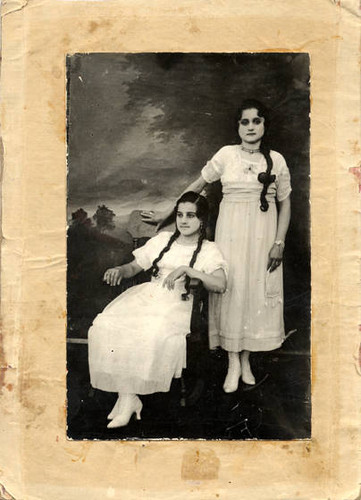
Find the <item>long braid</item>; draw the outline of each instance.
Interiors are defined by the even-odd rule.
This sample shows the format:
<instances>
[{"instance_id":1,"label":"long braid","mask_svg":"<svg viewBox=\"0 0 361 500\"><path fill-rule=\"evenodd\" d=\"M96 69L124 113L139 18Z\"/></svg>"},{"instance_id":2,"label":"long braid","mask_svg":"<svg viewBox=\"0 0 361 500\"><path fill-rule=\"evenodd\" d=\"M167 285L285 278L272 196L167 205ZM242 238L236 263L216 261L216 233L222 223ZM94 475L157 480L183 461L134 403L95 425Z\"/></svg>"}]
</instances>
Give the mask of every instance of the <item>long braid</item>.
<instances>
[{"instance_id":1,"label":"long braid","mask_svg":"<svg viewBox=\"0 0 361 500\"><path fill-rule=\"evenodd\" d=\"M205 224L202 223L201 226L197 246L193 254L189 264L189 267L193 268L194 265L196 261L198 255L201 249L204 239L206 239L206 229ZM185 279L185 288L186 292L181 295L182 300L189 300L190 288L190 277L187 275Z\"/></svg>"},{"instance_id":2,"label":"long braid","mask_svg":"<svg viewBox=\"0 0 361 500\"><path fill-rule=\"evenodd\" d=\"M178 237L180 233L178 229L177 228L170 238L167 244L160 253L157 258L153 261L152 266L152 276L157 277L159 272L158 262L161 260L165 253L169 251L171 247L174 242Z\"/></svg>"},{"instance_id":3,"label":"long braid","mask_svg":"<svg viewBox=\"0 0 361 500\"><path fill-rule=\"evenodd\" d=\"M267 166L266 172L261 172L258 176L258 181L263 184L263 188L260 197L260 203L261 201L260 209L264 212L268 211L269 204L266 198L268 188L271 183L275 181L276 177L275 175L271 175L272 167L273 167L273 163L272 159L270 155L270 149L261 143L260 151L264 156L266 160Z\"/></svg>"}]
</instances>

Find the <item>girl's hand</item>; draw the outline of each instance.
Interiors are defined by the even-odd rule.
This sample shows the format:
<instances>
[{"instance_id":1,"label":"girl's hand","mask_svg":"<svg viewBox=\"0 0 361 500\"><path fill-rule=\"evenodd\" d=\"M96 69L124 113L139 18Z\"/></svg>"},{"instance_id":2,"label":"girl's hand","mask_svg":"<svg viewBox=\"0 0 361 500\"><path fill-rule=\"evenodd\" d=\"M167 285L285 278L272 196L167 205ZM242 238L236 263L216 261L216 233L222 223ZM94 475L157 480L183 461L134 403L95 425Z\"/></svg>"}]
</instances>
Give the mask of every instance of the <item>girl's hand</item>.
<instances>
[{"instance_id":1,"label":"girl's hand","mask_svg":"<svg viewBox=\"0 0 361 500\"><path fill-rule=\"evenodd\" d=\"M180 278L186 274L187 274L187 266L180 266L168 275L164 280L162 286L166 288L168 288L168 290L172 290L174 289L175 281Z\"/></svg>"},{"instance_id":2,"label":"girl's hand","mask_svg":"<svg viewBox=\"0 0 361 500\"><path fill-rule=\"evenodd\" d=\"M274 244L271 249L269 253L268 263L267 268L270 272L272 272L278 267L279 267L282 262L283 258L283 249L282 245Z\"/></svg>"},{"instance_id":3,"label":"girl's hand","mask_svg":"<svg viewBox=\"0 0 361 500\"><path fill-rule=\"evenodd\" d=\"M164 220L169 214L165 212L159 211L154 211L150 210L152 211L142 211L140 215L143 222L154 225L157 225Z\"/></svg>"},{"instance_id":4,"label":"girl's hand","mask_svg":"<svg viewBox=\"0 0 361 500\"><path fill-rule=\"evenodd\" d=\"M119 285L121 282L123 277L122 272L121 266L119 267L111 268L106 271L104 275L103 279L108 285L113 286Z\"/></svg>"}]
</instances>

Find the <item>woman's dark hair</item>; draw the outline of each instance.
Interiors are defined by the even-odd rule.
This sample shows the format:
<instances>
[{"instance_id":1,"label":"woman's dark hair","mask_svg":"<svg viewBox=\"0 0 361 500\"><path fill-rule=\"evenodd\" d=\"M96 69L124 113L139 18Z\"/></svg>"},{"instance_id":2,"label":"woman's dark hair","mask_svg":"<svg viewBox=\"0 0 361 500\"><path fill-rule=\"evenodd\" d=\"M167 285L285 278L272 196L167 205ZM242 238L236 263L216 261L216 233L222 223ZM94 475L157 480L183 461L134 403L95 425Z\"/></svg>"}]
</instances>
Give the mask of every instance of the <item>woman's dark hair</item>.
<instances>
[{"instance_id":1,"label":"woman's dark hair","mask_svg":"<svg viewBox=\"0 0 361 500\"><path fill-rule=\"evenodd\" d=\"M256 109L259 117L263 117L264 119L265 134L261 142L260 151L264 156L266 160L267 166L266 172L263 172L258 175L258 181L264 185L260 196L260 203L261 201L260 209L265 212L269 209L269 204L266 198L268 187L275 179L275 175L271 175L273 164L270 154L270 150L265 139L269 125L269 110L261 102L255 99L248 99L243 101L237 112L237 125L238 125L244 111L248 109Z\"/></svg>"},{"instance_id":2,"label":"woman's dark hair","mask_svg":"<svg viewBox=\"0 0 361 500\"><path fill-rule=\"evenodd\" d=\"M207 227L209 210L208 203L205 197L195 192L190 191L183 194L177 201L174 210L175 217L180 203L184 203L189 202L195 204L196 208L196 217L201 221L199 237L196 248L189 263L189 267L193 267L195 263L202 246L203 240L206 239L206 229ZM175 231L171 236L166 246L162 250L157 258L152 262L152 275L156 277L159 272L158 264L163 257L165 253L169 251L174 242L180 234L178 228L176 227ZM185 288L186 292L182 294L182 300L188 300L190 291L190 278L186 275L185 284Z\"/></svg>"}]
</instances>

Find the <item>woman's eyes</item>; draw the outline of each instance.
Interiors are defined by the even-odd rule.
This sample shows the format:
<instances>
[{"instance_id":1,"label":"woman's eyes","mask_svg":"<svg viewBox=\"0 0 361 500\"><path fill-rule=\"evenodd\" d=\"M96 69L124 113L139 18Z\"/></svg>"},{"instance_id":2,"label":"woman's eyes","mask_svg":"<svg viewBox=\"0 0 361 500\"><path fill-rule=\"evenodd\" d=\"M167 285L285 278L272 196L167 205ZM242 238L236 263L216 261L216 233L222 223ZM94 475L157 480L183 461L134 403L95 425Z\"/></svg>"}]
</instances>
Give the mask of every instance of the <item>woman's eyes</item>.
<instances>
[{"instance_id":1,"label":"woman's eyes","mask_svg":"<svg viewBox=\"0 0 361 500\"><path fill-rule=\"evenodd\" d=\"M241 125L245 126L249 125L250 121L247 119L242 119L240 122ZM254 119L253 120L253 124L257 125L261 124L262 121L261 118L256 118Z\"/></svg>"}]
</instances>

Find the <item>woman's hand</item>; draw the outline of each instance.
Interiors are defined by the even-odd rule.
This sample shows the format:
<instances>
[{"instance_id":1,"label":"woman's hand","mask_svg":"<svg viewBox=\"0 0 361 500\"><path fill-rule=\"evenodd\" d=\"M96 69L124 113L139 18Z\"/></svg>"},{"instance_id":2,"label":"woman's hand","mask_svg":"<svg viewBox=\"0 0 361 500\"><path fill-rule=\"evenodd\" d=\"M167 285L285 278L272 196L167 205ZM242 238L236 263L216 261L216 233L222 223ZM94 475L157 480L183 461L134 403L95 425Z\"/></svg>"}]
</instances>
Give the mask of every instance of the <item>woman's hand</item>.
<instances>
[{"instance_id":1,"label":"woman's hand","mask_svg":"<svg viewBox=\"0 0 361 500\"><path fill-rule=\"evenodd\" d=\"M168 288L168 290L173 290L175 285L175 281L180 278L186 274L187 274L188 267L186 266L180 266L168 275L164 280L162 286L166 288Z\"/></svg>"},{"instance_id":2,"label":"woman's hand","mask_svg":"<svg viewBox=\"0 0 361 500\"><path fill-rule=\"evenodd\" d=\"M278 244L274 244L271 249L269 253L268 263L267 268L270 272L272 272L278 267L279 267L282 262L283 258L283 246Z\"/></svg>"},{"instance_id":3,"label":"woman's hand","mask_svg":"<svg viewBox=\"0 0 361 500\"><path fill-rule=\"evenodd\" d=\"M111 268L106 271L104 275L103 279L107 284L111 286L115 286L120 284L123 278L123 275L121 266L119 267Z\"/></svg>"},{"instance_id":4,"label":"woman's hand","mask_svg":"<svg viewBox=\"0 0 361 500\"><path fill-rule=\"evenodd\" d=\"M151 211L142 211L140 215L143 222L154 225L158 225L159 224L168 217L169 213L170 212L162 211L155 211L149 210Z\"/></svg>"}]
</instances>

